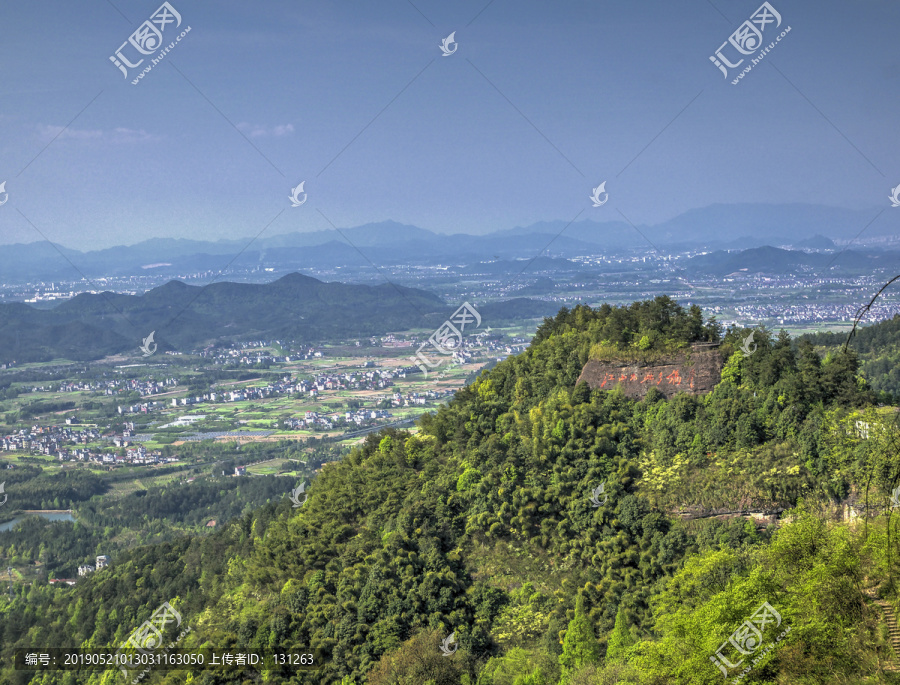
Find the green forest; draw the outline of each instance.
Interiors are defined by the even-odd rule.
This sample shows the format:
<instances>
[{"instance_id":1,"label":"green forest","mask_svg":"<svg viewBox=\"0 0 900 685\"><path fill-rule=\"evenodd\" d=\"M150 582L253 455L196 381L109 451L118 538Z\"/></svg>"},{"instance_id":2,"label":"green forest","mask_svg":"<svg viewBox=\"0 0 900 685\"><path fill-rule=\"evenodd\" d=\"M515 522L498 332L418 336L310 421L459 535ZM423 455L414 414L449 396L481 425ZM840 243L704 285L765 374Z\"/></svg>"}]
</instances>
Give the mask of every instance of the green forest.
<instances>
[{"instance_id":1,"label":"green forest","mask_svg":"<svg viewBox=\"0 0 900 685\"><path fill-rule=\"evenodd\" d=\"M52 577L75 578L78 565L91 562L99 554L110 555L138 544L149 544L177 538L189 533L200 534L210 520L223 523L270 500L284 497L295 485L293 479L269 477L251 478L213 478L203 477L189 483L184 481L137 491L119 499L96 499L82 503L74 508L76 521L49 521L36 516L28 516L0 538L0 567L28 565L37 565Z\"/></svg>"},{"instance_id":2,"label":"green forest","mask_svg":"<svg viewBox=\"0 0 900 685\"><path fill-rule=\"evenodd\" d=\"M565 308L542 324L528 349L484 372L439 410L422 418L415 433L390 429L368 435L363 444L315 475L302 508L277 495L250 511L212 482L186 502L176 487L139 495L146 507L89 505L84 510L85 550L99 528L178 513L187 525L200 523L214 505L236 518L208 535L183 535L121 550L107 567L68 587L14 583L10 597L0 594L0 683L122 683L121 671L18 671L10 665L16 648L119 646L166 601L191 629L179 647L247 650L317 650L319 668L155 670L143 682L203 685L264 683L531 685L759 683L793 685L899 682L884 612L897 611L900 536L890 497L900 483L897 416L859 357L896 348L896 329L858 351L807 340L756 328L754 353L740 351L748 330L725 331L699 309L659 297L633 305ZM642 400L576 382L591 356L669 355L700 343L716 343L725 361L721 380L709 395L664 397L652 388ZM21 539L12 552L34 554L34 546ZM33 532L53 540L52 525ZM71 483L86 494L96 483ZM849 502L860 518L849 522ZM753 521L750 513L779 519Z\"/></svg>"},{"instance_id":3,"label":"green forest","mask_svg":"<svg viewBox=\"0 0 900 685\"><path fill-rule=\"evenodd\" d=\"M866 378L872 389L880 394L880 399L886 403L897 404L900 400L900 315L896 315L892 318L874 325L859 327L850 340L850 347L858 352L860 358L862 375ZM846 334L830 333L819 333L802 337L822 351L832 351L844 345L848 338Z\"/></svg>"}]
</instances>

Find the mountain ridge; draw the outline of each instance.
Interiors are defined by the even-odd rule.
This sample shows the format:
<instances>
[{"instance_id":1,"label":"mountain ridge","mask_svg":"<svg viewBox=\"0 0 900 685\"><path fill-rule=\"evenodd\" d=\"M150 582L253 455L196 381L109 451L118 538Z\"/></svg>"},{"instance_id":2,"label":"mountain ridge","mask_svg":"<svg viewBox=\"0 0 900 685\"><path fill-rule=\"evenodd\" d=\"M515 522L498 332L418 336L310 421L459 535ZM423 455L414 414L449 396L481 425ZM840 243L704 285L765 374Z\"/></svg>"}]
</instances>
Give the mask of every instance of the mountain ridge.
<instances>
[{"instance_id":1,"label":"mountain ridge","mask_svg":"<svg viewBox=\"0 0 900 685\"><path fill-rule=\"evenodd\" d=\"M222 269L221 256L238 253L231 265L245 269L266 266L290 269L350 265L367 268L373 263L472 263L495 255L503 259L530 258L552 245L555 253L570 257L611 249L707 247L721 249L737 245L755 246L768 242L806 247L809 240L820 246L823 240L852 240L872 219L869 211L797 203L767 205L742 203L713 205L692 210L655 225L631 225L623 221L585 219L577 222L539 221L528 226L494 230L480 235L437 233L424 228L389 220L336 230L285 233L269 237L206 241L181 238L153 238L131 245L83 251L39 242L2 246L6 258L0 279L7 281L59 280L64 273L66 278L97 277L146 272L151 267L164 274ZM869 226L866 237L891 236L889 227Z\"/></svg>"},{"instance_id":2,"label":"mountain ridge","mask_svg":"<svg viewBox=\"0 0 900 685\"><path fill-rule=\"evenodd\" d=\"M220 282L198 287L174 280L140 295L111 293L82 293L49 309L39 309L20 303L0 304L0 363L42 361L60 357L76 360L92 360L115 354L136 354L141 340L154 330L159 351L196 349L213 340L283 339L311 343L327 339L359 338L416 328L437 328L453 309L432 292L388 283L373 286L324 281L299 273L290 273L268 284ZM494 321L545 316L555 306L519 297L502 303L488 303L480 310Z\"/></svg>"}]
</instances>

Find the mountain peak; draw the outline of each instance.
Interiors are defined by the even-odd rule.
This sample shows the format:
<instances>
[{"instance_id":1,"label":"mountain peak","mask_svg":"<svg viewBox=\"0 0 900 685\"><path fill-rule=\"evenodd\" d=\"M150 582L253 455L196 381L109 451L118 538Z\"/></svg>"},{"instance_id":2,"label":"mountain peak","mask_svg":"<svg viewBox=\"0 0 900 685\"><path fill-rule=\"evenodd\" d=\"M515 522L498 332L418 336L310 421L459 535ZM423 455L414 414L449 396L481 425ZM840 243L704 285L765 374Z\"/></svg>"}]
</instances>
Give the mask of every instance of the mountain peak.
<instances>
[{"instance_id":1,"label":"mountain peak","mask_svg":"<svg viewBox=\"0 0 900 685\"><path fill-rule=\"evenodd\" d=\"M291 272L276 280L271 284L275 285L288 286L304 285L321 284L323 281L299 272Z\"/></svg>"}]
</instances>

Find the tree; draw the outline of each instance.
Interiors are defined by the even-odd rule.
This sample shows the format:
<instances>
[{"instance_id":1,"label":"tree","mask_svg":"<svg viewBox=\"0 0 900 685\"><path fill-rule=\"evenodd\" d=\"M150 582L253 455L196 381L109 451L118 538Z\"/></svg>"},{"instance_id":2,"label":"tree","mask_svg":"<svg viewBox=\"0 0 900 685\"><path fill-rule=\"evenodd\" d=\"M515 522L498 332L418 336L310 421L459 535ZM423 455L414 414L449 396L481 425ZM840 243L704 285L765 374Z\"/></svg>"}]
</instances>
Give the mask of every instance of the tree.
<instances>
[{"instance_id":1,"label":"tree","mask_svg":"<svg viewBox=\"0 0 900 685\"><path fill-rule=\"evenodd\" d=\"M586 381L582 380L575 387L572 394L572 404L576 405L590 402L591 394L591 389Z\"/></svg>"},{"instance_id":2,"label":"tree","mask_svg":"<svg viewBox=\"0 0 900 685\"><path fill-rule=\"evenodd\" d=\"M598 663L600 659L600 645L596 637L591 623L584 605L584 595L579 595L576 604L575 615L569 623L563 642L563 650L558 659L563 671L563 682L567 681L572 672L584 665Z\"/></svg>"},{"instance_id":3,"label":"tree","mask_svg":"<svg viewBox=\"0 0 900 685\"><path fill-rule=\"evenodd\" d=\"M371 685L420 685L427 682L436 685L459 685L462 671L459 665L461 655L444 656L439 649L443 635L439 630L422 631L403 643L398 649L384 655L368 674L367 682Z\"/></svg>"},{"instance_id":4,"label":"tree","mask_svg":"<svg viewBox=\"0 0 900 685\"><path fill-rule=\"evenodd\" d=\"M617 661L623 659L627 649L635 643L635 641L627 626L622 606L620 605L616 614L615 625L613 630L609 637L606 656L607 661Z\"/></svg>"}]
</instances>

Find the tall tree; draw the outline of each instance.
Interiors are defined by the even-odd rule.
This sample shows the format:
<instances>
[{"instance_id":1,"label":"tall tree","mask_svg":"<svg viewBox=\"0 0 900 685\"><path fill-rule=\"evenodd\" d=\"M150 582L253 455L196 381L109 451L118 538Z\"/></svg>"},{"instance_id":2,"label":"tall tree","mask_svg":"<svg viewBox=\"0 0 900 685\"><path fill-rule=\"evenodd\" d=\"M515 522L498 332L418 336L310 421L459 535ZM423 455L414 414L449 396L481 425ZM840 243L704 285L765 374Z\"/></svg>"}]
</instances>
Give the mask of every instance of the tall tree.
<instances>
[{"instance_id":1,"label":"tall tree","mask_svg":"<svg viewBox=\"0 0 900 685\"><path fill-rule=\"evenodd\" d=\"M627 626L622 606L620 605L616 614L615 625L613 630L609 637L606 656L607 661L617 661L623 658L628 648L633 645L635 641Z\"/></svg>"},{"instance_id":2,"label":"tall tree","mask_svg":"<svg viewBox=\"0 0 900 685\"><path fill-rule=\"evenodd\" d=\"M569 676L580 667L587 664L598 663L601 657L600 645L594 633L593 627L585 609L583 595L579 595L576 604L575 615L569 623L563 642L563 650L559 658L559 662L562 667L563 675L562 682L567 682Z\"/></svg>"}]
</instances>

